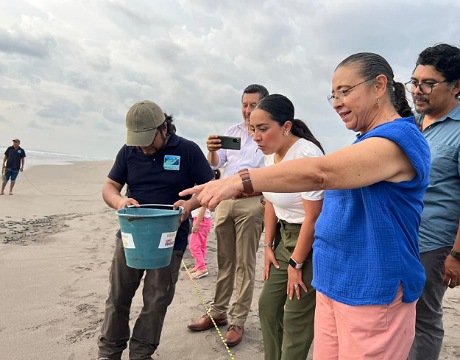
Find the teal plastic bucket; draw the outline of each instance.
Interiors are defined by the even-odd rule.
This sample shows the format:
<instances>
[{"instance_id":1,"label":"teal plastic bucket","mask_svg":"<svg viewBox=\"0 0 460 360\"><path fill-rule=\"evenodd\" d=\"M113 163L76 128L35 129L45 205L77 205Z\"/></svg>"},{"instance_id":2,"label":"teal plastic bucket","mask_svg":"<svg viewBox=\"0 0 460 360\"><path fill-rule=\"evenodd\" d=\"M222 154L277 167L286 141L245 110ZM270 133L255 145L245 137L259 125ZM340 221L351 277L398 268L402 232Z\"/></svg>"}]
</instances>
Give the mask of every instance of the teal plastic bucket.
<instances>
[{"instance_id":1,"label":"teal plastic bucket","mask_svg":"<svg viewBox=\"0 0 460 360\"><path fill-rule=\"evenodd\" d=\"M172 205L147 204L140 207L128 207L115 211L119 219L127 266L138 269L152 269L161 268L169 265L170 263L175 241L176 234L180 223L180 219L183 209L181 208L174 210Z\"/></svg>"}]
</instances>

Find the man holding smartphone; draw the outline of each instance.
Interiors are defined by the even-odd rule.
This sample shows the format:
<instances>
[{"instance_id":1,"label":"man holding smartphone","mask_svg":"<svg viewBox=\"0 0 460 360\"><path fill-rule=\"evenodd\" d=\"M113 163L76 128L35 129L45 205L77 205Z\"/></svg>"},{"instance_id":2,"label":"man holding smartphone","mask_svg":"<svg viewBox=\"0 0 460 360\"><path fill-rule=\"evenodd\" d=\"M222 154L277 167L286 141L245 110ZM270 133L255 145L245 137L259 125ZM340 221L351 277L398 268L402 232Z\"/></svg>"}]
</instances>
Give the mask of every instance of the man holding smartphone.
<instances>
[{"instance_id":1,"label":"man holding smartphone","mask_svg":"<svg viewBox=\"0 0 460 360\"><path fill-rule=\"evenodd\" d=\"M238 198L224 201L218 206L215 224L215 232L217 240L218 272L214 299L211 308L210 314L218 326L224 326L228 324L227 314L230 318L230 322L225 339L229 347L234 346L240 343L243 337L244 325L250 310L254 290L256 255L263 227L263 208L261 204L261 193L243 193ZM231 126L224 135L235 138L240 138L240 149L224 149L218 135L210 135L207 141L208 159L214 170L225 166L223 178L239 173L244 178L246 169L263 167L264 163L263 154L253 140L253 135L249 128L250 114L260 100L269 94L264 86L256 84L251 84L243 91L242 100L242 108L243 122ZM195 331L203 331L215 327L208 313L188 325L189 329ZM229 311L229 304L232 296L236 278L236 298Z\"/></svg>"}]
</instances>

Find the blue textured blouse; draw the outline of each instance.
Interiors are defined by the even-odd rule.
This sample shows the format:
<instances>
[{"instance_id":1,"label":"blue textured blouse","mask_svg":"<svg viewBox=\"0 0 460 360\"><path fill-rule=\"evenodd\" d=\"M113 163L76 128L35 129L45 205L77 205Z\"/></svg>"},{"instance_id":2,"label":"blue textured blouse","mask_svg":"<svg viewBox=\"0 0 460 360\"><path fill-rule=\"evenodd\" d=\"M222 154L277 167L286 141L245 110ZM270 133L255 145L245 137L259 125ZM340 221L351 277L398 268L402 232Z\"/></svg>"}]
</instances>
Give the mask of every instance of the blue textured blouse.
<instances>
[{"instance_id":1,"label":"blue textured blouse","mask_svg":"<svg viewBox=\"0 0 460 360\"><path fill-rule=\"evenodd\" d=\"M418 241L418 232L423 206L423 197L429 182L430 158L430 150L427 142L410 117L383 124L362 135L358 135L355 143L374 137L386 138L396 143L407 155L416 171L414 179L397 183L383 181L364 188L326 191L322 212L316 223L313 262L314 275L312 285L319 291L334 300L349 305L382 305L392 303L401 284L403 291L403 302L409 303L418 299L422 292L425 281L424 269L420 261Z\"/></svg>"}]
</instances>

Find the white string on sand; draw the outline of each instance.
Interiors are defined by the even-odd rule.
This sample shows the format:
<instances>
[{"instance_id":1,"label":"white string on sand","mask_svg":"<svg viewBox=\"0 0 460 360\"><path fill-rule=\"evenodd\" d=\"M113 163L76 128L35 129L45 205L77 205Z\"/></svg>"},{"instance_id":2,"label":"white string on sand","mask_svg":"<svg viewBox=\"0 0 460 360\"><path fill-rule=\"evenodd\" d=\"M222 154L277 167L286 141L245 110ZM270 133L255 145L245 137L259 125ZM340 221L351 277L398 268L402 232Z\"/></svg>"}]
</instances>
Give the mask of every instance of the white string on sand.
<instances>
[{"instance_id":1,"label":"white string on sand","mask_svg":"<svg viewBox=\"0 0 460 360\"><path fill-rule=\"evenodd\" d=\"M184 261L185 260L182 260L182 264L186 271L188 276L191 281L200 300L206 312L212 321L213 324L221 340L225 347L230 358L230 359L235 360L235 359L228 346L220 330L210 312L211 308L207 305L203 297L196 284L195 280L189 271Z\"/></svg>"},{"instance_id":2,"label":"white string on sand","mask_svg":"<svg viewBox=\"0 0 460 360\"><path fill-rule=\"evenodd\" d=\"M46 195L55 196L93 196L101 193L102 190L96 192L88 194L80 194L82 193L74 194L68 194L70 193L63 194L49 193L44 191L40 189L31 182L31 181L24 172L22 172L22 176L24 176L28 182L33 188L42 193ZM101 184L101 189L102 189L102 185Z\"/></svg>"}]
</instances>

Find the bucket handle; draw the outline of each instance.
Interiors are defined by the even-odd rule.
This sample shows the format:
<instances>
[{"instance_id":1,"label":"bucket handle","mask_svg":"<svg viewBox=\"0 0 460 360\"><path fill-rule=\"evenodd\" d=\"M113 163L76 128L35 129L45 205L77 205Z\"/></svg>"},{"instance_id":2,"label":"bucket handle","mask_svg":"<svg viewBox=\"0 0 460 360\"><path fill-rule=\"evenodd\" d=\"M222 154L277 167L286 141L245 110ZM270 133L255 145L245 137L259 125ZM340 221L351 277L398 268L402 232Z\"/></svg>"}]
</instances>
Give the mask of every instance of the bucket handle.
<instances>
[{"instance_id":1,"label":"bucket handle","mask_svg":"<svg viewBox=\"0 0 460 360\"><path fill-rule=\"evenodd\" d=\"M150 204L141 204L140 207L150 207L148 206L154 207L152 206L161 207L169 207L173 205ZM178 209L180 209L179 215L180 214L181 216L184 212L184 208L183 206L179 206ZM134 205L128 205L124 204L126 205L122 208L130 208L137 207ZM178 230L181 224L181 217L180 215L178 222L177 228Z\"/></svg>"},{"instance_id":2,"label":"bucket handle","mask_svg":"<svg viewBox=\"0 0 460 360\"><path fill-rule=\"evenodd\" d=\"M157 204L141 204L137 207L144 208L150 208L167 209L171 209L172 211L173 205ZM133 208L138 206L132 205L126 205L126 203L124 207ZM182 209L184 208L182 207L181 207Z\"/></svg>"}]
</instances>

